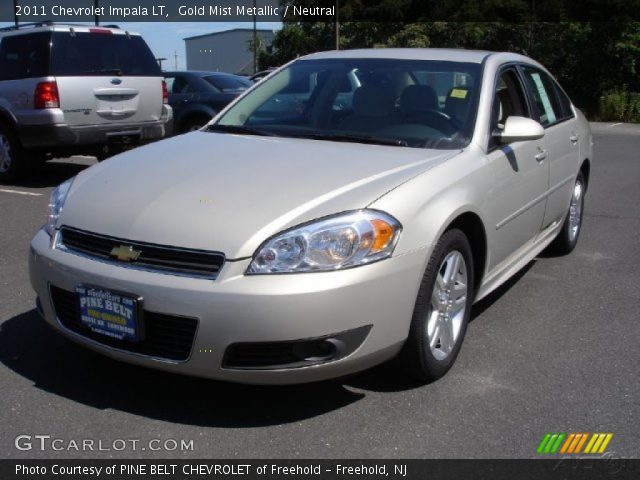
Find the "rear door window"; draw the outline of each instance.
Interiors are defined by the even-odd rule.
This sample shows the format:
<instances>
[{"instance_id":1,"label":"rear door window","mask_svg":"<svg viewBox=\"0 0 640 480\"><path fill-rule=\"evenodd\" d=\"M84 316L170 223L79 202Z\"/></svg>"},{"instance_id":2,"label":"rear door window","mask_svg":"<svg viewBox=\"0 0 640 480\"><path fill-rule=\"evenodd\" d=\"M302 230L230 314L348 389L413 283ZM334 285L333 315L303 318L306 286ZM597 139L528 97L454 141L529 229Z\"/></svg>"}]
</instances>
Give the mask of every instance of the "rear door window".
<instances>
[{"instance_id":1,"label":"rear door window","mask_svg":"<svg viewBox=\"0 0 640 480\"><path fill-rule=\"evenodd\" d=\"M173 94L185 94L194 93L194 89L190 85L188 81L185 77L181 76L177 76L173 77L170 77L170 81L167 86L168 86L168 91ZM169 78L166 79L169 80Z\"/></svg>"},{"instance_id":2,"label":"rear door window","mask_svg":"<svg viewBox=\"0 0 640 480\"><path fill-rule=\"evenodd\" d=\"M57 76L117 75L132 76L161 76L161 71L150 49L140 36L106 33L63 32L55 32L52 39L51 74Z\"/></svg>"},{"instance_id":3,"label":"rear door window","mask_svg":"<svg viewBox=\"0 0 640 480\"><path fill-rule=\"evenodd\" d=\"M43 77L48 75L49 63L49 40L51 35L48 31L23 35L7 36L0 41L0 80L13 80L27 78Z\"/></svg>"}]
</instances>

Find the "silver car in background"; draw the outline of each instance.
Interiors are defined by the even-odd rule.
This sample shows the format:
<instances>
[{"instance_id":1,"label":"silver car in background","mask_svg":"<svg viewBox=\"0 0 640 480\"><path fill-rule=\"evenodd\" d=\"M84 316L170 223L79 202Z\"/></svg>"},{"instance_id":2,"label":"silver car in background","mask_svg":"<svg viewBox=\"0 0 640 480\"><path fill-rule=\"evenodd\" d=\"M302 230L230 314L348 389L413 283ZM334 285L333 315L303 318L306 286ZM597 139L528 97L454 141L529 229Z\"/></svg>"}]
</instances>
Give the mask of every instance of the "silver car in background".
<instances>
[{"instance_id":1,"label":"silver car in background","mask_svg":"<svg viewBox=\"0 0 640 480\"><path fill-rule=\"evenodd\" d=\"M102 27L58 24L45 22L0 28L0 183L11 182L28 171L30 164L50 158L59 158L74 155L93 155L101 159L132 146L163 138L171 129L172 111L168 104L168 95L161 71L150 49L139 34L111 26Z\"/></svg>"},{"instance_id":2,"label":"silver car in background","mask_svg":"<svg viewBox=\"0 0 640 480\"><path fill-rule=\"evenodd\" d=\"M383 49L316 53L291 62L238 98L202 130L125 153L93 167L60 185L52 195L47 223L31 242L30 275L40 312L47 322L72 340L118 360L184 374L245 383L302 383L346 375L397 357L404 372L423 381L433 381L449 371L460 350L473 304L489 294L547 247L566 254L575 247L581 228L583 207L592 159L592 138L587 121L544 67L519 54L427 49Z\"/></svg>"}]
</instances>

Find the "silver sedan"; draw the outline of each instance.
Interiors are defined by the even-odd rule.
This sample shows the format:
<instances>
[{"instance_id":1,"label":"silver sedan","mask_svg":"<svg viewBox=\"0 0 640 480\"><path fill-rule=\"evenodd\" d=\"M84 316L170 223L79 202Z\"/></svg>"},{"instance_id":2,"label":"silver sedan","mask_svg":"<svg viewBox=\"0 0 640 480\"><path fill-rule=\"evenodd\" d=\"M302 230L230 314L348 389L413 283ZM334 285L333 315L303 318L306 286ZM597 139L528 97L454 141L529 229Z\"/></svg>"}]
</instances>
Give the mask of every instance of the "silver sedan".
<instances>
[{"instance_id":1,"label":"silver sedan","mask_svg":"<svg viewBox=\"0 0 640 480\"><path fill-rule=\"evenodd\" d=\"M436 49L383 49L317 53L290 62L238 98L201 130L139 148L98 164L59 186L52 194L46 224L31 241L30 274L40 313L48 323L72 340L118 360L184 374L245 383L302 383L350 374L396 357L401 371L425 382L439 378L451 368L461 348L473 304L494 290L547 247L558 253L570 253L579 237L592 157L592 139L588 123L550 73L537 62L518 54Z\"/></svg>"}]
</instances>

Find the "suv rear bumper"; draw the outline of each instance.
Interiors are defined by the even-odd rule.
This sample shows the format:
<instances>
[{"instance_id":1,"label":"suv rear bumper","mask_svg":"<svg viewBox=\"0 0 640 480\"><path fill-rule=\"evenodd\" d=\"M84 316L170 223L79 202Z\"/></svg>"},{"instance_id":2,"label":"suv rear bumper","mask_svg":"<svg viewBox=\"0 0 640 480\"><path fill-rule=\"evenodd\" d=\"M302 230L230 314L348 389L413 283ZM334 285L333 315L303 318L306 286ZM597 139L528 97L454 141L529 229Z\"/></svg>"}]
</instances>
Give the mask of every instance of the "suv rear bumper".
<instances>
[{"instance_id":1,"label":"suv rear bumper","mask_svg":"<svg viewBox=\"0 0 640 480\"><path fill-rule=\"evenodd\" d=\"M20 139L24 148L60 148L86 145L87 146L104 145L113 143L128 144L137 144L159 139L170 135L172 130L172 118L141 124L79 126L75 127L64 125L21 125L20 130Z\"/></svg>"}]
</instances>

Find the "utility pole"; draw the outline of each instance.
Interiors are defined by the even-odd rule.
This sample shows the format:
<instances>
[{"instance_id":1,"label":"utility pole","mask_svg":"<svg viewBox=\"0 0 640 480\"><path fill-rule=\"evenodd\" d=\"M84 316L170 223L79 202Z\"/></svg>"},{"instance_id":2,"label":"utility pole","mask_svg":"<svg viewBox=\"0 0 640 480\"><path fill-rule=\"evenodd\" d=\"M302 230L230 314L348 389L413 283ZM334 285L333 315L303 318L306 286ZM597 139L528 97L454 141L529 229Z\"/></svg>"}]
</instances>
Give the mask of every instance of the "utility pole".
<instances>
[{"instance_id":1,"label":"utility pole","mask_svg":"<svg viewBox=\"0 0 640 480\"><path fill-rule=\"evenodd\" d=\"M258 49L257 40L257 35L256 12L256 0L253 0L253 74L257 73L257 47Z\"/></svg>"},{"instance_id":2,"label":"utility pole","mask_svg":"<svg viewBox=\"0 0 640 480\"><path fill-rule=\"evenodd\" d=\"M175 71L179 70L178 69L178 56L177 51L174 51L174 61Z\"/></svg>"},{"instance_id":3,"label":"utility pole","mask_svg":"<svg viewBox=\"0 0 640 480\"><path fill-rule=\"evenodd\" d=\"M19 24L19 22L17 14L18 0L13 0L14 12L14 19L15 27L18 28Z\"/></svg>"},{"instance_id":4,"label":"utility pole","mask_svg":"<svg viewBox=\"0 0 640 480\"><path fill-rule=\"evenodd\" d=\"M98 26L100 21L99 18L100 18L97 12L98 12L99 4L99 0L94 0L94 4L96 15L95 13L94 21L96 26Z\"/></svg>"},{"instance_id":5,"label":"utility pole","mask_svg":"<svg viewBox=\"0 0 640 480\"><path fill-rule=\"evenodd\" d=\"M340 33L339 28L340 30L339 15L339 0L336 0L335 21L335 48L336 50L340 50Z\"/></svg>"}]
</instances>

